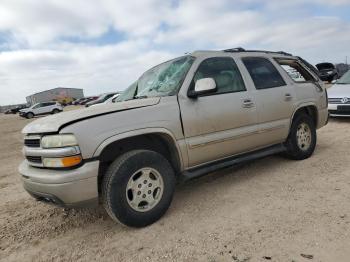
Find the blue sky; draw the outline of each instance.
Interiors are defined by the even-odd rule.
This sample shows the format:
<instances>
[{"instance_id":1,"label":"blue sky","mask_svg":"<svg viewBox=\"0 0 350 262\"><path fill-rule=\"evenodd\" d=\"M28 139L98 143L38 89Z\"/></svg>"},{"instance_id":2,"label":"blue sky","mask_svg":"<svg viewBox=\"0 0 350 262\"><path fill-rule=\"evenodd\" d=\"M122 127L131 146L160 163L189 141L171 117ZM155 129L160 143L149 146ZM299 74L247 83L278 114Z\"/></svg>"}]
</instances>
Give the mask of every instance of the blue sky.
<instances>
[{"instance_id":1,"label":"blue sky","mask_svg":"<svg viewBox=\"0 0 350 262\"><path fill-rule=\"evenodd\" d=\"M240 46L255 49L283 50L302 56L314 64L322 61L343 62L346 56L350 57L350 0L296 0L292 1L270 0L146 0L142 1L100 0L72 0L68 1L58 0L2 0L0 4L0 105L24 102L26 96L39 91L60 86L83 88L87 96L115 90L123 90L149 67L168 59L199 49L220 49Z\"/></svg>"}]
</instances>

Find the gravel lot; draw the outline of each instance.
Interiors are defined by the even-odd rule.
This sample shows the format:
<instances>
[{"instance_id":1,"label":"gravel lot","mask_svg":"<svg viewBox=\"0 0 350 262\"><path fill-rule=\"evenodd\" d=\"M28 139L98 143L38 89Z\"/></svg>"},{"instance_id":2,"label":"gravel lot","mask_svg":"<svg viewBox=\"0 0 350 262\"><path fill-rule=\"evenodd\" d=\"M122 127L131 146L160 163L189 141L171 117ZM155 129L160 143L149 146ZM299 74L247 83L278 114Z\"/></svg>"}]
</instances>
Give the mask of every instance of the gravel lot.
<instances>
[{"instance_id":1,"label":"gravel lot","mask_svg":"<svg viewBox=\"0 0 350 262\"><path fill-rule=\"evenodd\" d=\"M7 261L170 261L345 261L349 261L350 251L350 120L331 120L329 124L318 132L318 145L313 157L304 161L293 161L274 156L259 160L235 169L227 169L177 187L173 203L165 216L158 222L151 226L141 229L130 229L114 223L101 208L90 210L66 210L34 201L23 189L16 169L21 160L22 137L20 130L32 120L21 119L18 115L0 115L0 261Z\"/></svg>"}]
</instances>

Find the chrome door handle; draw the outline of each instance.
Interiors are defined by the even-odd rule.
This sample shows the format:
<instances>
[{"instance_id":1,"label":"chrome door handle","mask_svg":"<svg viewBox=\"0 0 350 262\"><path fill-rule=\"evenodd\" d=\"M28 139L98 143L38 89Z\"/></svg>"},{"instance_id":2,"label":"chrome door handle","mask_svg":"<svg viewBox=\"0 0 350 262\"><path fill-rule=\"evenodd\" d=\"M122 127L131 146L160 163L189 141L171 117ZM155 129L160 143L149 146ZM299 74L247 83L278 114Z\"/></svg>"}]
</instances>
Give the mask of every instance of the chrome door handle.
<instances>
[{"instance_id":1,"label":"chrome door handle","mask_svg":"<svg viewBox=\"0 0 350 262\"><path fill-rule=\"evenodd\" d=\"M243 108L250 108L254 106L254 104L252 100L250 99L244 99L242 104Z\"/></svg>"},{"instance_id":2,"label":"chrome door handle","mask_svg":"<svg viewBox=\"0 0 350 262\"><path fill-rule=\"evenodd\" d=\"M284 97L285 101L289 101L292 100L292 95L288 93L286 94L285 95L285 99Z\"/></svg>"}]
</instances>

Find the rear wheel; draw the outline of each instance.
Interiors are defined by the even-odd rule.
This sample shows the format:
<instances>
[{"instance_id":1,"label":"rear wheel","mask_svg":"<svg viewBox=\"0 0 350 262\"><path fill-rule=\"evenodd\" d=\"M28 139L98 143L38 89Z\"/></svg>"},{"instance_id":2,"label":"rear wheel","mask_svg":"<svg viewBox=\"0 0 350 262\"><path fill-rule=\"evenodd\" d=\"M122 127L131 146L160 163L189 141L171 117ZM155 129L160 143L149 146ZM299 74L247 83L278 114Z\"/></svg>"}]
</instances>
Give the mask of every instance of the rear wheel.
<instances>
[{"instance_id":1,"label":"rear wheel","mask_svg":"<svg viewBox=\"0 0 350 262\"><path fill-rule=\"evenodd\" d=\"M55 108L52 112L52 114L56 114L60 112L60 110L56 109Z\"/></svg>"},{"instance_id":2,"label":"rear wheel","mask_svg":"<svg viewBox=\"0 0 350 262\"><path fill-rule=\"evenodd\" d=\"M307 158L311 156L315 150L316 142L317 138L315 125L313 119L309 116L305 114L300 114L295 117L292 123L290 133L286 142L287 151L286 153L287 157L297 160L302 160Z\"/></svg>"},{"instance_id":3,"label":"rear wheel","mask_svg":"<svg viewBox=\"0 0 350 262\"><path fill-rule=\"evenodd\" d=\"M34 116L35 115L31 112L30 112L26 114L26 118L29 119L33 118Z\"/></svg>"},{"instance_id":4,"label":"rear wheel","mask_svg":"<svg viewBox=\"0 0 350 262\"><path fill-rule=\"evenodd\" d=\"M153 223L162 217L167 210L171 203L175 187L175 177L173 169L167 159L160 154L156 152L148 150L133 150L119 157L112 163L104 177L102 187L102 198L104 207L112 219L128 226L135 227L143 227Z\"/></svg>"}]
</instances>

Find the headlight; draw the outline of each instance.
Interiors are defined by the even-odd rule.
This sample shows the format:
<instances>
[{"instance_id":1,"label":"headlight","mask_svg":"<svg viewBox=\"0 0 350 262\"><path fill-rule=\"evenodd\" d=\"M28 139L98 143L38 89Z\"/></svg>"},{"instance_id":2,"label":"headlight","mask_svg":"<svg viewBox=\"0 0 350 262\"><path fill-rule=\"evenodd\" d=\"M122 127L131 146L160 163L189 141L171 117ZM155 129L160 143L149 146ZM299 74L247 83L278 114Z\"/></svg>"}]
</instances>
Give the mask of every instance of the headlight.
<instances>
[{"instance_id":1,"label":"headlight","mask_svg":"<svg viewBox=\"0 0 350 262\"><path fill-rule=\"evenodd\" d=\"M43 163L44 167L53 168L66 168L75 166L81 163L82 161L82 157L79 155L75 155L77 156L73 156L58 158L43 158Z\"/></svg>"},{"instance_id":2,"label":"headlight","mask_svg":"<svg viewBox=\"0 0 350 262\"><path fill-rule=\"evenodd\" d=\"M71 146L76 146L78 145L77 140L74 135L70 134L62 134L60 135L52 135L44 136L41 140L41 146L44 148L57 148Z\"/></svg>"}]
</instances>

